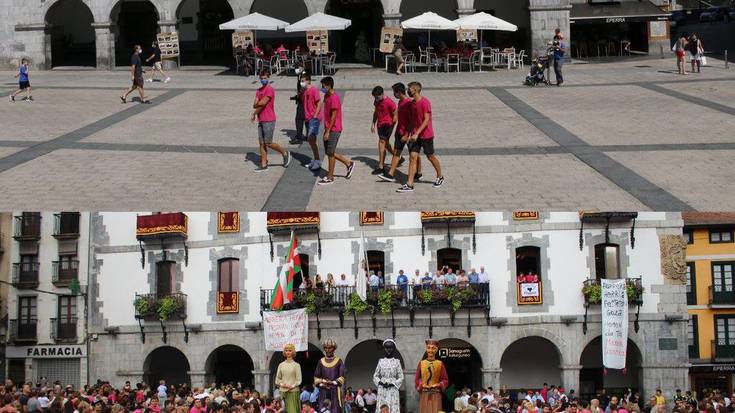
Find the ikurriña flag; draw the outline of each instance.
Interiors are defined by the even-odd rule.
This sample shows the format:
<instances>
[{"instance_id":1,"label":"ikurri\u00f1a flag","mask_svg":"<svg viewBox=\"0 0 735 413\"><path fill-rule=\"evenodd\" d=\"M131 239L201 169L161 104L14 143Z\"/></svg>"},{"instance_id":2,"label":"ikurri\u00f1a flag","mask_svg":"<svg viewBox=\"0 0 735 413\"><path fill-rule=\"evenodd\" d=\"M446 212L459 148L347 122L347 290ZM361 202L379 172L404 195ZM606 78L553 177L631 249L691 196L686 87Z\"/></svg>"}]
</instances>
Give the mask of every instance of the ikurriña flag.
<instances>
[{"instance_id":1,"label":"ikurri\u00f1a flag","mask_svg":"<svg viewBox=\"0 0 735 413\"><path fill-rule=\"evenodd\" d=\"M271 298L271 310L279 310L283 308L285 304L291 303L293 299L294 280L296 275L301 272L301 264L297 246L297 238L292 230L290 242L284 264L277 278L276 283Z\"/></svg>"}]
</instances>

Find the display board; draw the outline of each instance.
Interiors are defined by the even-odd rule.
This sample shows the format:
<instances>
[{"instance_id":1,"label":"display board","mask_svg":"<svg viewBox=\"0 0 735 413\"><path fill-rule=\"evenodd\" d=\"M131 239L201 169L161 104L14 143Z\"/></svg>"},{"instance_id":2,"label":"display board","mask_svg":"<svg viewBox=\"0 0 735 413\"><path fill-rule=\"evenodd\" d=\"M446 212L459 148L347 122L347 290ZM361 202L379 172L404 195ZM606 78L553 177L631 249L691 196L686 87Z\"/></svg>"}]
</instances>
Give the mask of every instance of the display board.
<instances>
[{"instance_id":1,"label":"display board","mask_svg":"<svg viewBox=\"0 0 735 413\"><path fill-rule=\"evenodd\" d=\"M539 282L517 282L517 305L541 304L543 303L542 288L542 284Z\"/></svg>"},{"instance_id":2,"label":"display board","mask_svg":"<svg viewBox=\"0 0 735 413\"><path fill-rule=\"evenodd\" d=\"M458 29L456 32L457 40L458 42L469 41L477 41L478 35L477 30L473 29Z\"/></svg>"},{"instance_id":3,"label":"display board","mask_svg":"<svg viewBox=\"0 0 735 413\"><path fill-rule=\"evenodd\" d=\"M162 32L157 34L157 40L159 47L161 51L161 55L162 59L168 59L175 58L179 57L179 37L177 32Z\"/></svg>"},{"instance_id":4,"label":"display board","mask_svg":"<svg viewBox=\"0 0 735 413\"><path fill-rule=\"evenodd\" d=\"M396 44L402 40L403 32L402 28L387 27L383 27L381 33L380 52L385 53L392 53L394 49Z\"/></svg>"},{"instance_id":5,"label":"display board","mask_svg":"<svg viewBox=\"0 0 735 413\"><path fill-rule=\"evenodd\" d=\"M327 30L321 30L319 31L307 31L306 34L307 44L310 52L325 53L329 51L329 44L328 39L329 35Z\"/></svg>"},{"instance_id":6,"label":"display board","mask_svg":"<svg viewBox=\"0 0 735 413\"><path fill-rule=\"evenodd\" d=\"M232 47L235 48L241 47L239 48L245 49L249 46L254 46L254 36L252 31L243 31L239 32L232 32Z\"/></svg>"}]
</instances>

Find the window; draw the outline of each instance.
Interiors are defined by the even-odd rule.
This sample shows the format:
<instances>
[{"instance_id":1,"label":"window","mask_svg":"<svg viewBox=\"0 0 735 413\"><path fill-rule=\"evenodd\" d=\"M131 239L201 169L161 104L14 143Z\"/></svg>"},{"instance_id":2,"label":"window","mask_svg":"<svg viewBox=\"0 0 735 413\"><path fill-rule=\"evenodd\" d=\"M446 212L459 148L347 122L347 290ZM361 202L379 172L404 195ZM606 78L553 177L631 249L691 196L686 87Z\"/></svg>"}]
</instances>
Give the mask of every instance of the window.
<instances>
[{"instance_id":1,"label":"window","mask_svg":"<svg viewBox=\"0 0 735 413\"><path fill-rule=\"evenodd\" d=\"M77 315L77 311L76 296L59 296L58 303L58 314L59 322L63 324L69 324L73 322Z\"/></svg>"},{"instance_id":2,"label":"window","mask_svg":"<svg viewBox=\"0 0 735 413\"><path fill-rule=\"evenodd\" d=\"M734 263L730 262L713 262L712 265L713 289L712 302L718 304L735 303L735 297L733 285L733 271Z\"/></svg>"},{"instance_id":3,"label":"window","mask_svg":"<svg viewBox=\"0 0 735 413\"><path fill-rule=\"evenodd\" d=\"M531 246L516 248L516 279L520 282L537 282L541 280L540 263L540 248Z\"/></svg>"},{"instance_id":4,"label":"window","mask_svg":"<svg viewBox=\"0 0 735 413\"><path fill-rule=\"evenodd\" d=\"M461 269L462 265L462 252L460 249L452 248L445 248L437 251L437 269L441 269L445 267L445 266L450 268L456 273Z\"/></svg>"},{"instance_id":5,"label":"window","mask_svg":"<svg viewBox=\"0 0 735 413\"><path fill-rule=\"evenodd\" d=\"M696 305L696 285L695 262L687 262L686 281L686 287L687 305Z\"/></svg>"},{"instance_id":6,"label":"window","mask_svg":"<svg viewBox=\"0 0 735 413\"><path fill-rule=\"evenodd\" d=\"M77 277L78 263L76 259L76 255L59 255L59 279L66 280L70 280Z\"/></svg>"},{"instance_id":7,"label":"window","mask_svg":"<svg viewBox=\"0 0 735 413\"><path fill-rule=\"evenodd\" d=\"M691 229L684 229L683 232L683 237L686 243L686 244L690 245L694 244L694 231Z\"/></svg>"},{"instance_id":8,"label":"window","mask_svg":"<svg viewBox=\"0 0 735 413\"><path fill-rule=\"evenodd\" d=\"M368 274L373 273L381 277L382 282L385 282L385 271L384 252L382 251L370 250L366 252L368 264Z\"/></svg>"},{"instance_id":9,"label":"window","mask_svg":"<svg viewBox=\"0 0 735 413\"><path fill-rule=\"evenodd\" d=\"M715 316L716 324L716 344L718 347L727 346L735 346L735 316L727 316L719 315Z\"/></svg>"},{"instance_id":10,"label":"window","mask_svg":"<svg viewBox=\"0 0 735 413\"><path fill-rule=\"evenodd\" d=\"M19 297L19 312L18 316L19 324L23 325L32 324L36 324L37 314L37 301L36 297Z\"/></svg>"},{"instance_id":11,"label":"window","mask_svg":"<svg viewBox=\"0 0 735 413\"><path fill-rule=\"evenodd\" d=\"M301 265L301 273L297 274L294 279L294 289L298 289L300 287L304 280L310 280L309 275L309 260L310 258L308 254L301 253L303 254L299 254L300 261Z\"/></svg>"},{"instance_id":12,"label":"window","mask_svg":"<svg viewBox=\"0 0 735 413\"><path fill-rule=\"evenodd\" d=\"M170 261L164 261L156 263L156 294L158 298L168 296L173 293L173 271L175 263Z\"/></svg>"},{"instance_id":13,"label":"window","mask_svg":"<svg viewBox=\"0 0 735 413\"><path fill-rule=\"evenodd\" d=\"M688 324L688 344L689 356L691 359L695 359L699 358L698 337L698 315L691 315Z\"/></svg>"},{"instance_id":14,"label":"window","mask_svg":"<svg viewBox=\"0 0 735 413\"><path fill-rule=\"evenodd\" d=\"M733 243L733 232L732 228L721 228L719 229L711 229L709 233L710 243Z\"/></svg>"},{"instance_id":15,"label":"window","mask_svg":"<svg viewBox=\"0 0 735 413\"><path fill-rule=\"evenodd\" d=\"M620 278L619 263L619 246L615 244L599 244L595 246L595 262L596 278L600 279L604 278L609 279L616 279Z\"/></svg>"},{"instance_id":16,"label":"window","mask_svg":"<svg viewBox=\"0 0 735 413\"><path fill-rule=\"evenodd\" d=\"M231 258L226 258L219 260L219 273L218 292L239 292L239 259Z\"/></svg>"}]
</instances>

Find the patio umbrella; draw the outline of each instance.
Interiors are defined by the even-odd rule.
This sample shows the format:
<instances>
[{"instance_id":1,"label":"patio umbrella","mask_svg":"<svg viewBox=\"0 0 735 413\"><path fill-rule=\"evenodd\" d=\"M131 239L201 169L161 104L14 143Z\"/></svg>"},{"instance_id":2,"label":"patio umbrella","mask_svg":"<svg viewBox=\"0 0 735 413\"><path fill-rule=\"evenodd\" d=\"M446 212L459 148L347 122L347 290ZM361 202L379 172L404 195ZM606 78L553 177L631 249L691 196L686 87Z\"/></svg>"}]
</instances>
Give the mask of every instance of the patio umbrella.
<instances>
[{"instance_id":1,"label":"patio umbrella","mask_svg":"<svg viewBox=\"0 0 735 413\"><path fill-rule=\"evenodd\" d=\"M409 29L428 30L428 47L431 47L431 30L455 30L460 27L456 23L433 12L428 12L401 22L401 27L405 29Z\"/></svg>"},{"instance_id":2,"label":"patio umbrella","mask_svg":"<svg viewBox=\"0 0 735 413\"><path fill-rule=\"evenodd\" d=\"M479 42L480 48L482 51L482 35L484 30L506 31L513 32L517 31L517 26L510 23L485 12L478 12L478 13L462 17L454 21L459 25L459 28L473 30L471 29L479 30ZM482 65L480 65L480 70L482 70Z\"/></svg>"},{"instance_id":3,"label":"patio umbrella","mask_svg":"<svg viewBox=\"0 0 735 413\"><path fill-rule=\"evenodd\" d=\"M351 20L318 12L290 25L285 28L285 32L317 31L324 30L343 30L351 25Z\"/></svg>"},{"instance_id":4,"label":"patio umbrella","mask_svg":"<svg viewBox=\"0 0 735 413\"><path fill-rule=\"evenodd\" d=\"M290 23L267 16L256 12L218 25L220 30L253 30L253 42L255 45L255 34L257 30L274 31L285 28Z\"/></svg>"}]
</instances>

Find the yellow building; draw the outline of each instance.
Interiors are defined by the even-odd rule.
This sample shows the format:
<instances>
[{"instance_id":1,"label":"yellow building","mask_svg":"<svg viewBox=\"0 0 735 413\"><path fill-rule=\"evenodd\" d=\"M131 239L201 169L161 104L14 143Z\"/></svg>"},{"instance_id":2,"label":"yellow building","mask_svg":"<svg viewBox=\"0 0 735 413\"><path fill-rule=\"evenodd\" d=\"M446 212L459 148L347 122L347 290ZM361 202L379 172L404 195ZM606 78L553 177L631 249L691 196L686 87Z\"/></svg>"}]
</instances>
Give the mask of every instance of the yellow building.
<instances>
[{"instance_id":1,"label":"yellow building","mask_svg":"<svg viewBox=\"0 0 735 413\"><path fill-rule=\"evenodd\" d=\"M690 316L688 336L691 367L690 372L691 387L699 393L704 389L719 389L728 395L733 389L733 375L735 371L735 284L734 280L735 260L735 243L733 231L735 227L735 213L684 213L684 237L687 241L687 296L688 312Z\"/></svg>"}]
</instances>

